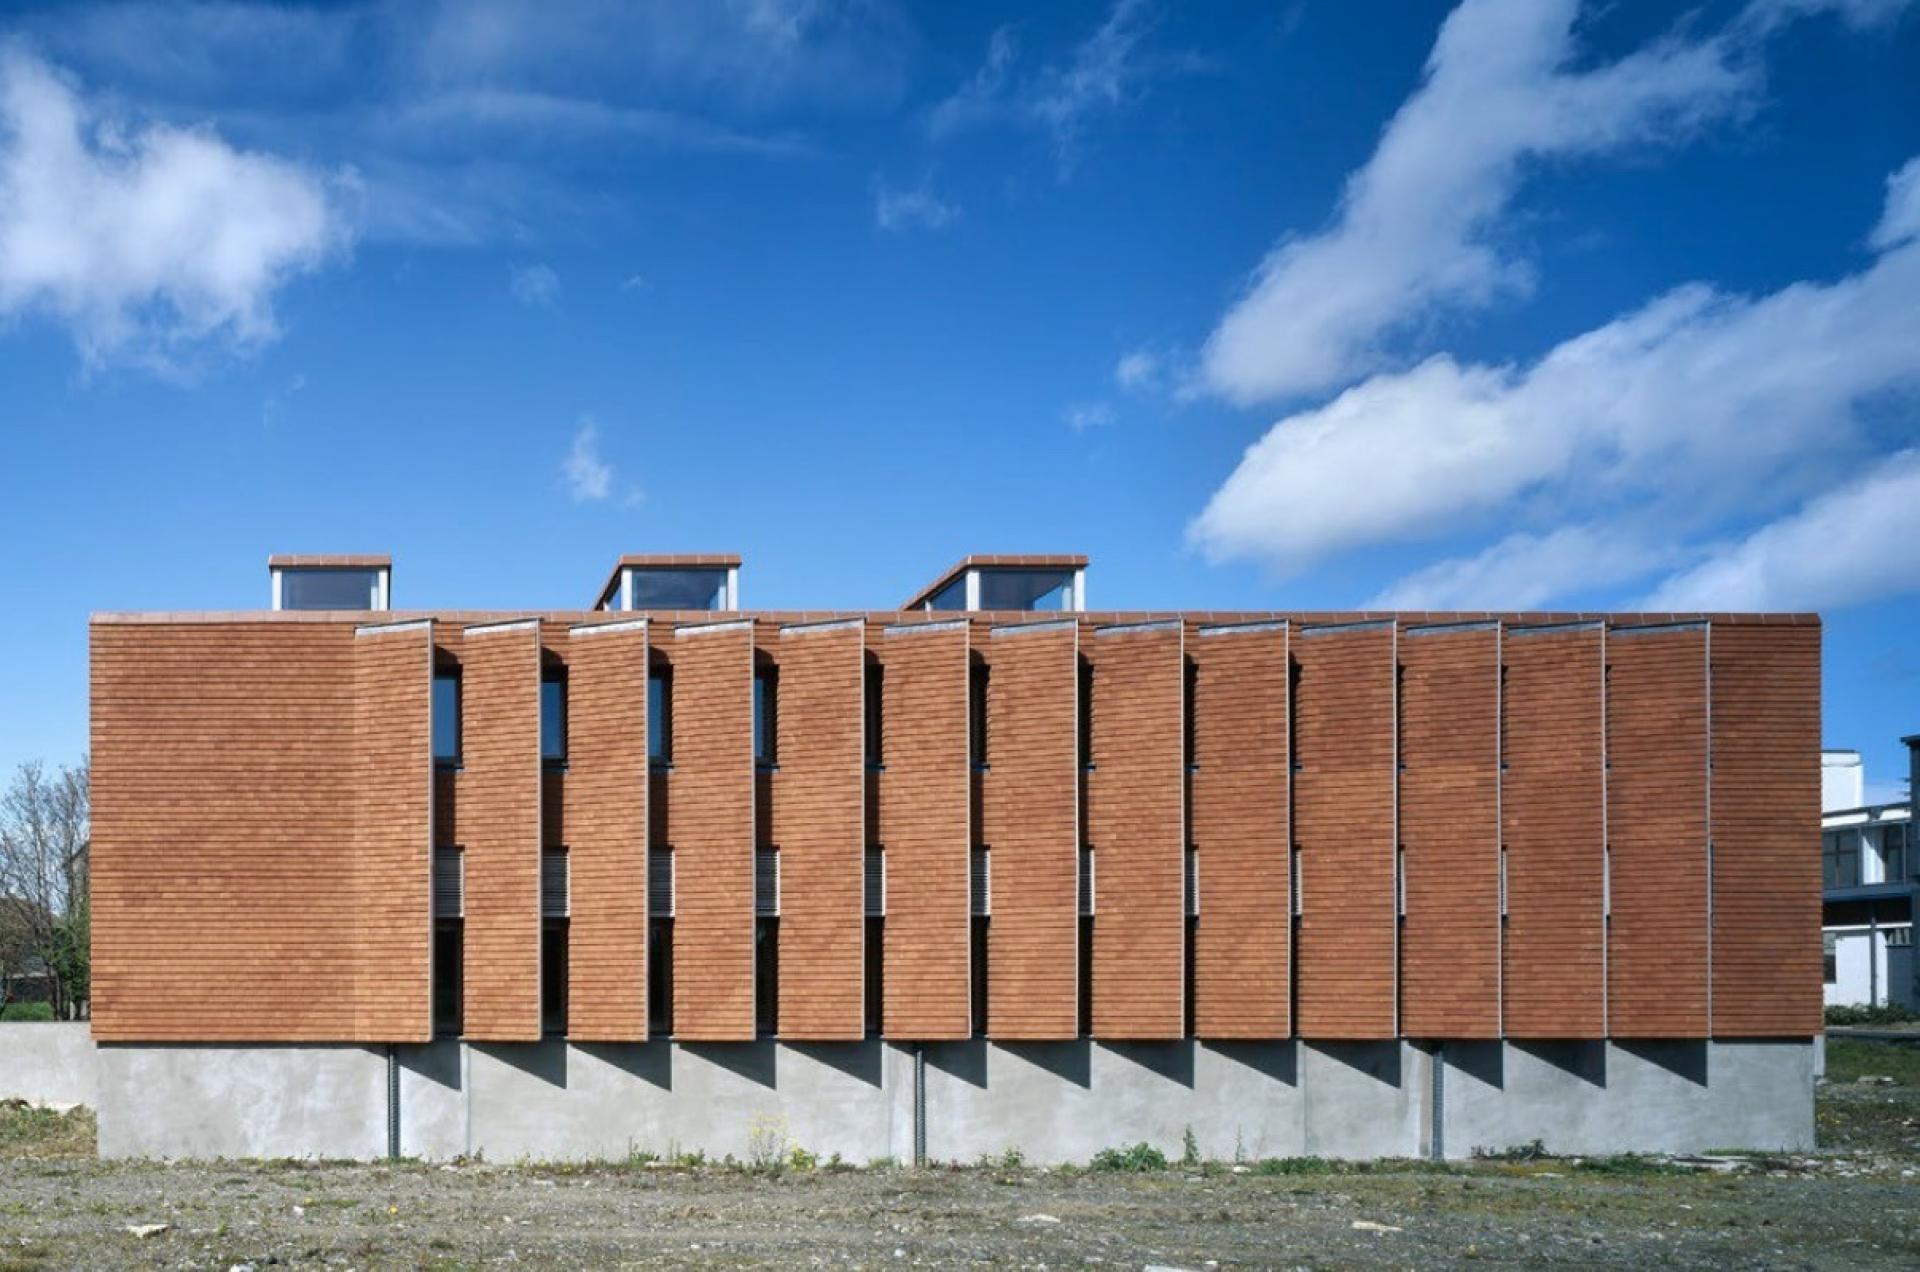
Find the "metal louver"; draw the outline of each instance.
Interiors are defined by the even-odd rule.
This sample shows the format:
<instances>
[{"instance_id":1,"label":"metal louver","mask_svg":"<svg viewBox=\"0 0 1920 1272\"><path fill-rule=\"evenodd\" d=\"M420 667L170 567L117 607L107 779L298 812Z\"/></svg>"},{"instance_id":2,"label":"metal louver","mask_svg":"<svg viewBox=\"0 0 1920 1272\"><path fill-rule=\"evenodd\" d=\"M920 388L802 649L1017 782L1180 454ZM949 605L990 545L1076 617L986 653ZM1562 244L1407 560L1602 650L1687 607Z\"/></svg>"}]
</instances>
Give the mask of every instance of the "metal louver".
<instances>
[{"instance_id":1,"label":"metal louver","mask_svg":"<svg viewBox=\"0 0 1920 1272\"><path fill-rule=\"evenodd\" d=\"M1184 856L1183 888L1184 894L1184 912L1187 917L1196 917L1199 913L1198 874L1198 854L1194 848L1188 847Z\"/></svg>"},{"instance_id":2,"label":"metal louver","mask_svg":"<svg viewBox=\"0 0 1920 1272\"><path fill-rule=\"evenodd\" d=\"M648 912L651 918L673 918L675 911L675 868L674 855L671 849L656 849L649 853L648 884L649 901Z\"/></svg>"},{"instance_id":3,"label":"metal louver","mask_svg":"<svg viewBox=\"0 0 1920 1272\"><path fill-rule=\"evenodd\" d=\"M867 917L884 917L886 897L885 854L881 848L871 847L866 850L864 866L864 885L865 913Z\"/></svg>"},{"instance_id":4,"label":"metal louver","mask_svg":"<svg viewBox=\"0 0 1920 1272\"><path fill-rule=\"evenodd\" d=\"M568 853L564 850L543 852L541 862L541 913L543 918L567 918L570 912L570 877Z\"/></svg>"},{"instance_id":5,"label":"metal louver","mask_svg":"<svg viewBox=\"0 0 1920 1272\"><path fill-rule=\"evenodd\" d=\"M461 918L464 914L464 852L458 848L442 848L434 850L432 870L432 903L434 918Z\"/></svg>"},{"instance_id":6,"label":"metal louver","mask_svg":"<svg viewBox=\"0 0 1920 1272\"><path fill-rule=\"evenodd\" d=\"M779 916L780 890L780 866L778 849L760 848L755 851L755 912L757 917L775 917Z\"/></svg>"},{"instance_id":7,"label":"metal louver","mask_svg":"<svg viewBox=\"0 0 1920 1272\"><path fill-rule=\"evenodd\" d=\"M977 917L991 916L991 853L989 849L977 847L971 850L970 873L970 914Z\"/></svg>"},{"instance_id":8,"label":"metal louver","mask_svg":"<svg viewBox=\"0 0 1920 1272\"><path fill-rule=\"evenodd\" d=\"M1093 849L1083 847L1080 851L1080 862L1078 888L1078 908L1080 916L1085 917L1095 915L1095 858Z\"/></svg>"}]
</instances>

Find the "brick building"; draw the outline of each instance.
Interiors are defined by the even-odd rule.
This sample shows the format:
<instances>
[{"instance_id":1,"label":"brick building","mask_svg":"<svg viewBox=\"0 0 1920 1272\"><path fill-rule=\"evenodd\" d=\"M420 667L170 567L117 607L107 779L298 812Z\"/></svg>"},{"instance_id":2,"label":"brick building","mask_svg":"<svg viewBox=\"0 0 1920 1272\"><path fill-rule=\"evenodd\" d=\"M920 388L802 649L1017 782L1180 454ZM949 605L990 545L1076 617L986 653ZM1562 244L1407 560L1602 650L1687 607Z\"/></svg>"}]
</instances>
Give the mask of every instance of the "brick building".
<instances>
[{"instance_id":1,"label":"brick building","mask_svg":"<svg viewBox=\"0 0 1920 1272\"><path fill-rule=\"evenodd\" d=\"M736 556L623 556L591 609L564 613L394 612L385 557L273 557L270 612L95 615L91 629L94 814L94 1034L103 1058L102 1145L108 1151L580 1155L668 1141L726 1151L745 1121L716 1107L764 1109L850 1156L967 1156L1017 1143L1039 1160L1200 1126L1207 1151L1455 1152L1544 1136L1551 1146L1786 1145L1811 1137L1810 1042L1820 1018L1819 629L1813 615L1089 613L1084 557L969 557L895 611L744 612ZM335 1110L192 1116L230 1082L297 1088L321 1081ZM158 1090L180 1110L172 1121L142 1116Z\"/></svg>"}]
</instances>

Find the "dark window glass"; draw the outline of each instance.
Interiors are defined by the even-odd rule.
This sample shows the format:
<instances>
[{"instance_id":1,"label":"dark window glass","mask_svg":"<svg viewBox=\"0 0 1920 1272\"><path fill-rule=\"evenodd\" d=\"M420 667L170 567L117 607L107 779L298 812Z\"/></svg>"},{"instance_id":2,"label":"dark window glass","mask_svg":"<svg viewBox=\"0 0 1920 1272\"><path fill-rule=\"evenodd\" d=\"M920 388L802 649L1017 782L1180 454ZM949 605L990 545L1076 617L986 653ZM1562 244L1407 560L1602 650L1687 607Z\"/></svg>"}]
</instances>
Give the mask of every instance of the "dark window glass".
<instances>
[{"instance_id":1,"label":"dark window glass","mask_svg":"<svg viewBox=\"0 0 1920 1272\"><path fill-rule=\"evenodd\" d=\"M974 663L970 668L969 701L970 750L973 765L984 768L989 762L988 712L989 692L989 669L984 663Z\"/></svg>"},{"instance_id":2,"label":"dark window glass","mask_svg":"<svg viewBox=\"0 0 1920 1272\"><path fill-rule=\"evenodd\" d=\"M1824 832L1823 837L1823 884L1828 888L1857 886L1860 882L1860 833L1856 828Z\"/></svg>"},{"instance_id":3,"label":"dark window glass","mask_svg":"<svg viewBox=\"0 0 1920 1272\"><path fill-rule=\"evenodd\" d=\"M883 1011L884 971L884 917L875 916L865 919L864 1005L865 1009L865 1028L868 1036L882 1036L884 1029Z\"/></svg>"},{"instance_id":4,"label":"dark window glass","mask_svg":"<svg viewBox=\"0 0 1920 1272\"><path fill-rule=\"evenodd\" d=\"M434 921L432 1000L433 1029L436 1036L457 1036L462 1032L463 1012L463 955L464 945L463 920L456 918L441 918Z\"/></svg>"},{"instance_id":5,"label":"dark window glass","mask_svg":"<svg viewBox=\"0 0 1920 1272\"><path fill-rule=\"evenodd\" d=\"M540 697L541 756L548 763L560 763L565 761L567 752L567 684L564 672L550 672L542 679Z\"/></svg>"},{"instance_id":6,"label":"dark window glass","mask_svg":"<svg viewBox=\"0 0 1920 1272\"><path fill-rule=\"evenodd\" d=\"M563 1036L567 1031L568 952L569 920L549 917L542 922L541 957L541 996L543 1033Z\"/></svg>"},{"instance_id":7,"label":"dark window glass","mask_svg":"<svg viewBox=\"0 0 1920 1272\"><path fill-rule=\"evenodd\" d=\"M665 764L672 763L672 680L670 671L662 669L651 672L648 679L647 719L649 758L654 763Z\"/></svg>"},{"instance_id":8,"label":"dark window glass","mask_svg":"<svg viewBox=\"0 0 1920 1272\"><path fill-rule=\"evenodd\" d=\"M1197 754L1195 705L1197 697L1198 668L1195 662L1189 660L1185 663L1183 713L1185 763L1189 769L1195 768Z\"/></svg>"},{"instance_id":9,"label":"dark window glass","mask_svg":"<svg viewBox=\"0 0 1920 1272\"><path fill-rule=\"evenodd\" d=\"M966 572L961 574L933 595L929 602L929 608L938 611L960 611L966 609Z\"/></svg>"},{"instance_id":10,"label":"dark window glass","mask_svg":"<svg viewBox=\"0 0 1920 1272\"><path fill-rule=\"evenodd\" d=\"M1904 882L1908 879L1909 856L1909 843L1908 826L1904 823L1889 823L1880 828L1883 858L1885 865L1884 880L1891 883Z\"/></svg>"},{"instance_id":11,"label":"dark window glass","mask_svg":"<svg viewBox=\"0 0 1920 1272\"><path fill-rule=\"evenodd\" d=\"M873 768L883 766L883 726L884 668L877 663L867 665L865 672L864 731L866 763Z\"/></svg>"},{"instance_id":12,"label":"dark window glass","mask_svg":"<svg viewBox=\"0 0 1920 1272\"><path fill-rule=\"evenodd\" d=\"M971 1030L975 1037L986 1037L988 1026L989 929L990 917L975 914L971 921Z\"/></svg>"},{"instance_id":13,"label":"dark window glass","mask_svg":"<svg viewBox=\"0 0 1920 1272\"><path fill-rule=\"evenodd\" d=\"M756 762L765 766L777 764L778 702L778 682L777 669L765 668L755 672L753 693L753 736Z\"/></svg>"},{"instance_id":14,"label":"dark window glass","mask_svg":"<svg viewBox=\"0 0 1920 1272\"><path fill-rule=\"evenodd\" d=\"M1196 976L1195 965L1198 917L1190 915L1187 919L1185 933L1183 1004L1184 1010L1184 1035L1190 1038L1196 1036Z\"/></svg>"},{"instance_id":15,"label":"dark window glass","mask_svg":"<svg viewBox=\"0 0 1920 1272\"><path fill-rule=\"evenodd\" d=\"M673 918L657 917L649 921L648 940L648 1028L651 1037L668 1037L673 1031Z\"/></svg>"},{"instance_id":16,"label":"dark window glass","mask_svg":"<svg viewBox=\"0 0 1920 1272\"><path fill-rule=\"evenodd\" d=\"M1094 764L1093 735L1094 681L1094 667L1088 659L1082 657L1079 664L1078 706L1079 720L1079 759L1083 768L1092 768Z\"/></svg>"},{"instance_id":17,"label":"dark window glass","mask_svg":"<svg viewBox=\"0 0 1920 1272\"><path fill-rule=\"evenodd\" d=\"M1823 934L1823 980L1826 985L1837 984L1837 936L1833 934Z\"/></svg>"},{"instance_id":18,"label":"dark window glass","mask_svg":"<svg viewBox=\"0 0 1920 1272\"><path fill-rule=\"evenodd\" d=\"M1081 1037L1090 1037L1092 1033L1093 1011L1093 984L1092 971L1094 928L1093 916L1083 915L1079 919L1078 948L1078 987L1079 1033Z\"/></svg>"},{"instance_id":19,"label":"dark window glass","mask_svg":"<svg viewBox=\"0 0 1920 1272\"><path fill-rule=\"evenodd\" d=\"M433 755L436 762L446 765L458 765L461 752L461 725L462 691L460 675L456 672L444 672L434 675L431 710Z\"/></svg>"},{"instance_id":20,"label":"dark window glass","mask_svg":"<svg viewBox=\"0 0 1920 1272\"><path fill-rule=\"evenodd\" d=\"M1053 570L980 569L979 574L979 607L983 610L1067 610L1071 608L1072 571Z\"/></svg>"},{"instance_id":21,"label":"dark window glass","mask_svg":"<svg viewBox=\"0 0 1920 1272\"><path fill-rule=\"evenodd\" d=\"M378 571L370 569L335 569L286 569L281 571L281 609L286 610L369 610L374 607Z\"/></svg>"},{"instance_id":22,"label":"dark window glass","mask_svg":"<svg viewBox=\"0 0 1920 1272\"><path fill-rule=\"evenodd\" d=\"M630 568L633 610L718 610L723 605L727 570L718 568Z\"/></svg>"},{"instance_id":23,"label":"dark window glass","mask_svg":"<svg viewBox=\"0 0 1920 1272\"><path fill-rule=\"evenodd\" d=\"M763 1036L777 1036L778 1029L778 918L762 917L755 920L755 989L756 1031Z\"/></svg>"}]
</instances>

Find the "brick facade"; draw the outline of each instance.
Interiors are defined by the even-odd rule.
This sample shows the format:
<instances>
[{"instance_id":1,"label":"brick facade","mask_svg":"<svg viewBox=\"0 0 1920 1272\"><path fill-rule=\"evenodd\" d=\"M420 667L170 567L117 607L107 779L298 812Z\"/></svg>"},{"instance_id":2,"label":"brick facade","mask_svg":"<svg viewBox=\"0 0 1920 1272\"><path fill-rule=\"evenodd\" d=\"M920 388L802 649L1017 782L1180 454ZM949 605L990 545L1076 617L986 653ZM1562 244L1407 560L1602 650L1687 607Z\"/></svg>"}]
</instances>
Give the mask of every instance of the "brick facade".
<instances>
[{"instance_id":1,"label":"brick facade","mask_svg":"<svg viewBox=\"0 0 1920 1272\"><path fill-rule=\"evenodd\" d=\"M755 1037L754 845L781 850L778 1016L783 1037L829 1042L867 1033L862 865L871 846L887 863L880 1026L894 1040L959 1039L973 1034L972 982L985 975L988 1034L1009 1040L1077 1037L1088 979L1096 1038L1330 1039L1806 1037L1819 1027L1818 731L1820 627L1808 616L1116 614L1077 615L765 614L727 624L684 613L520 616L449 614L100 615L93 624L94 1034L103 1041L409 1042L432 1034L431 845L465 849L464 1032L475 1040L518 1043L542 1034L540 849L567 848L572 869L567 1028L580 1041L638 1041L648 1034L647 851L671 847L678 865L671 990L674 1035L714 1043ZM432 768L434 660L462 675L461 767ZM755 661L778 674L777 770L757 771L752 733ZM567 760L543 767L539 734L542 667L568 681ZM992 848L992 915L984 967L970 950L969 862L976 842ZM672 672L672 767L648 765L648 665ZM1097 860L1091 965L1081 977L1077 885L1082 841ZM987 770L975 774L969 720L973 663L986 669ZM1190 972L1182 870L1189 843L1200 865ZM879 764L864 749L868 686L879 686ZM1296 850L1302 914L1289 914ZM1081 766L1087 705L1092 768Z\"/></svg>"}]
</instances>

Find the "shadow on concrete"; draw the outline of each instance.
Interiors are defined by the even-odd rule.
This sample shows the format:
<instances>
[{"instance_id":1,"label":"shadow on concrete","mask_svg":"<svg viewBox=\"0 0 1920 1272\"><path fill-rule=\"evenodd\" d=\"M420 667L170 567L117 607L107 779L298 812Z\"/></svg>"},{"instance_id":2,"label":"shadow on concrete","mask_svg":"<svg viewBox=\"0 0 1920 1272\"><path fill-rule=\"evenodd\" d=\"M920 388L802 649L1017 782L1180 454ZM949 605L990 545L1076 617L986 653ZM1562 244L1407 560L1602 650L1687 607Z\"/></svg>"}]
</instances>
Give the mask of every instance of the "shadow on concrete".
<instances>
[{"instance_id":1,"label":"shadow on concrete","mask_svg":"<svg viewBox=\"0 0 1920 1272\"><path fill-rule=\"evenodd\" d=\"M963 1041L940 1042L924 1044L924 1052L927 1064L959 1080L984 1090L987 1085L986 1056L988 1044L982 1038ZM912 1053L911 1043L902 1047L910 1057Z\"/></svg>"},{"instance_id":2,"label":"shadow on concrete","mask_svg":"<svg viewBox=\"0 0 1920 1272\"><path fill-rule=\"evenodd\" d=\"M398 1047L398 1060L402 1069L426 1079L451 1091L460 1091L462 1084L461 1045L457 1041Z\"/></svg>"},{"instance_id":3,"label":"shadow on concrete","mask_svg":"<svg viewBox=\"0 0 1920 1272\"><path fill-rule=\"evenodd\" d=\"M1190 1089L1194 1086L1194 1042L1190 1039L1164 1042L1105 1042L1098 1044L1106 1051Z\"/></svg>"},{"instance_id":4,"label":"shadow on concrete","mask_svg":"<svg viewBox=\"0 0 1920 1272\"><path fill-rule=\"evenodd\" d=\"M1090 1089L1091 1057L1092 1043L1088 1038L1055 1042L1008 1042L992 1044L1032 1065L1085 1089Z\"/></svg>"},{"instance_id":5,"label":"shadow on concrete","mask_svg":"<svg viewBox=\"0 0 1920 1272\"><path fill-rule=\"evenodd\" d=\"M1514 1047L1596 1087L1605 1088L1607 1082L1605 1044L1597 1041L1564 1041L1516 1040L1511 1043Z\"/></svg>"},{"instance_id":6,"label":"shadow on concrete","mask_svg":"<svg viewBox=\"0 0 1920 1272\"><path fill-rule=\"evenodd\" d=\"M568 1046L562 1041L550 1039L534 1043L470 1043L475 1051L495 1058L510 1066L561 1089L567 1088Z\"/></svg>"},{"instance_id":7,"label":"shadow on concrete","mask_svg":"<svg viewBox=\"0 0 1920 1272\"><path fill-rule=\"evenodd\" d=\"M792 1042L785 1044L789 1049L877 1088L882 1085L883 1060L882 1043L876 1040L855 1042Z\"/></svg>"},{"instance_id":8,"label":"shadow on concrete","mask_svg":"<svg viewBox=\"0 0 1920 1272\"><path fill-rule=\"evenodd\" d=\"M1444 1044L1444 1064L1497 1090L1504 1089L1504 1043L1497 1041L1449 1041Z\"/></svg>"},{"instance_id":9,"label":"shadow on concrete","mask_svg":"<svg viewBox=\"0 0 1920 1272\"><path fill-rule=\"evenodd\" d=\"M664 1091L672 1091L671 1044L661 1039L644 1043L574 1043L580 1051Z\"/></svg>"},{"instance_id":10,"label":"shadow on concrete","mask_svg":"<svg viewBox=\"0 0 1920 1272\"><path fill-rule=\"evenodd\" d=\"M1622 1050L1660 1067L1700 1087L1708 1086L1708 1043L1704 1040L1623 1040L1616 1043Z\"/></svg>"},{"instance_id":11,"label":"shadow on concrete","mask_svg":"<svg viewBox=\"0 0 1920 1272\"><path fill-rule=\"evenodd\" d=\"M769 1089L777 1088L774 1040L764 1038L748 1042L709 1043L705 1042L683 1042L679 1047L684 1053L699 1057Z\"/></svg>"},{"instance_id":12,"label":"shadow on concrete","mask_svg":"<svg viewBox=\"0 0 1920 1272\"><path fill-rule=\"evenodd\" d=\"M1306 1044L1313 1049L1359 1072L1397 1088L1402 1084L1402 1047L1396 1042L1351 1042L1317 1041Z\"/></svg>"},{"instance_id":13,"label":"shadow on concrete","mask_svg":"<svg viewBox=\"0 0 1920 1272\"><path fill-rule=\"evenodd\" d=\"M1238 1041L1216 1040L1202 1043L1205 1049L1229 1059L1268 1078L1294 1087L1298 1087L1298 1050L1295 1041Z\"/></svg>"}]
</instances>

